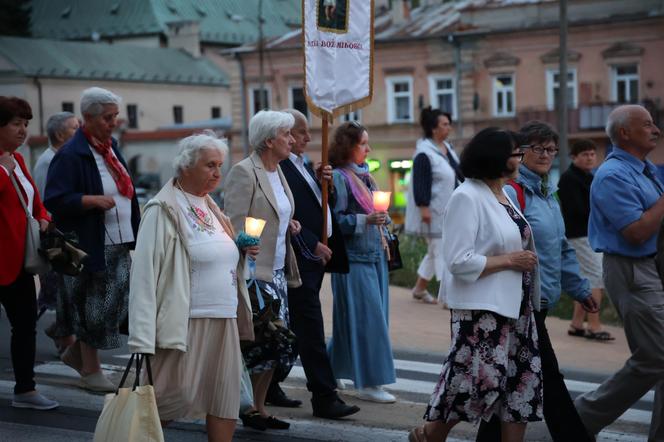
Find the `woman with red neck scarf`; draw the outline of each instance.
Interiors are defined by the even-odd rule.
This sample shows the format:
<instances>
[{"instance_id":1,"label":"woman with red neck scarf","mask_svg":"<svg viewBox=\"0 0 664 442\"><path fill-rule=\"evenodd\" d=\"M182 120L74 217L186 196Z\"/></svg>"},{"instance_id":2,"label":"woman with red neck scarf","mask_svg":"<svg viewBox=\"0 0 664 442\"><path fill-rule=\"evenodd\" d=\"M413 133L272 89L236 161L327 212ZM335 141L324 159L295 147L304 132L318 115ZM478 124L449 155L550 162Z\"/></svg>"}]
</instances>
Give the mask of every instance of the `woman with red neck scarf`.
<instances>
[{"instance_id":1,"label":"woman with red neck scarf","mask_svg":"<svg viewBox=\"0 0 664 442\"><path fill-rule=\"evenodd\" d=\"M74 232L78 237L81 248L89 255L83 272L77 276L63 276L60 282L62 295L56 310L56 336L76 335L78 340L62 354L63 362L78 371L81 376L80 387L94 391L115 391L115 386L102 374L98 351L118 348L123 344L120 335L120 325L127 317L130 262L129 250L133 248L140 218L140 213L134 189L127 166L118 149L116 140L112 138L112 132L116 128L121 98L107 90L95 87L83 91L80 107L85 123L54 157L49 170L45 193L45 203L59 229L65 232Z\"/></svg>"}]
</instances>

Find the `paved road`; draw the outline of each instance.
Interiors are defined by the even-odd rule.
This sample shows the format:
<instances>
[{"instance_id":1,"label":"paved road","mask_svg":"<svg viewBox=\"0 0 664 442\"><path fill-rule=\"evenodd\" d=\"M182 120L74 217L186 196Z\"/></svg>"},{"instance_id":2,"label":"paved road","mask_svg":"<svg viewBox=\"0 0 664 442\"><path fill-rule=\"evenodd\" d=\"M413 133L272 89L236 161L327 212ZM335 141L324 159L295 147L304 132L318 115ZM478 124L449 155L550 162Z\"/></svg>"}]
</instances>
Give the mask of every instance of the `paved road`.
<instances>
[{"instance_id":1,"label":"paved road","mask_svg":"<svg viewBox=\"0 0 664 442\"><path fill-rule=\"evenodd\" d=\"M358 441L405 441L407 429L418 424L439 372L443 354L397 351L395 355L398 379L397 383L389 387L399 398L397 404L385 405L373 404L357 400L352 389L343 392L346 401L362 406L362 411L352 418L341 421L325 421L311 417L302 368L296 365L285 385L288 394L303 400L306 404L300 409L272 409L272 412L292 422L291 430L284 432L259 432L244 429L239 424L235 441ZM74 442L91 440L95 424L103 403L103 396L85 392L76 386L77 374L56 359L51 341L41 331L52 319L52 314L48 314L39 322L37 375L40 390L61 402L61 407L55 411L43 412L12 409L9 405L13 384L7 339L0 340L0 435L0 441L61 441ZM645 441L652 407L652 392L599 437L599 441ZM206 441L202 422L177 422L166 431L166 439L174 441ZM111 378L117 382L127 361L127 349L124 347L112 352L102 352L104 367ZM604 375L571 371L568 375L568 385L574 395L594 388ZM549 441L544 423L529 425L527 441ZM453 432L453 441L474 440L475 429L469 425L459 425ZM0 335L7 337L9 332L5 316L0 321Z\"/></svg>"}]
</instances>

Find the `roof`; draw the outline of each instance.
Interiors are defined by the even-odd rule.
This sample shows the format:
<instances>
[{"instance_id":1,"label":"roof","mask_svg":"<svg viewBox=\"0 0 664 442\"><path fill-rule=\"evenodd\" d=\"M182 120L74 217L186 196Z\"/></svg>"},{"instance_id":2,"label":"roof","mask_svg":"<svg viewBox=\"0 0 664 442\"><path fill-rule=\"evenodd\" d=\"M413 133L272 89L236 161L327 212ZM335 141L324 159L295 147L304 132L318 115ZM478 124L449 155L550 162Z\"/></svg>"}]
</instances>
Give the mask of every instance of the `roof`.
<instances>
[{"instance_id":1,"label":"roof","mask_svg":"<svg viewBox=\"0 0 664 442\"><path fill-rule=\"evenodd\" d=\"M232 46L258 40L258 0L32 0L31 30L34 37L75 40L91 40L94 32L101 38L112 38L140 36L166 33L168 23L186 21L199 21L202 42ZM268 37L282 34L301 24L301 0L263 0L264 35Z\"/></svg>"},{"instance_id":2,"label":"roof","mask_svg":"<svg viewBox=\"0 0 664 442\"><path fill-rule=\"evenodd\" d=\"M558 25L558 0L467 0L445 1L440 0L436 3L430 2L409 11L406 17L396 20L392 11L385 7L377 8L374 20L374 36L377 43L439 38L449 36L460 36L501 31L541 29ZM611 23L633 19L662 17L664 13L657 0L641 0L641 2L619 2L611 0L588 0L584 2L573 2L569 8L570 25L584 25L596 22L607 22ZM266 40L264 48L270 50L299 48L302 44L301 29L295 29ZM237 48L229 49L230 52L253 52L258 49L255 41ZM593 7L588 7L587 3L598 3Z\"/></svg>"},{"instance_id":3,"label":"roof","mask_svg":"<svg viewBox=\"0 0 664 442\"><path fill-rule=\"evenodd\" d=\"M0 69L0 75L21 75L33 77L106 80L217 86L229 86L228 75L210 60L206 58L195 58L182 50L165 48L153 48L124 44L93 43L11 37L0 37L0 56L8 61L15 69Z\"/></svg>"}]
</instances>

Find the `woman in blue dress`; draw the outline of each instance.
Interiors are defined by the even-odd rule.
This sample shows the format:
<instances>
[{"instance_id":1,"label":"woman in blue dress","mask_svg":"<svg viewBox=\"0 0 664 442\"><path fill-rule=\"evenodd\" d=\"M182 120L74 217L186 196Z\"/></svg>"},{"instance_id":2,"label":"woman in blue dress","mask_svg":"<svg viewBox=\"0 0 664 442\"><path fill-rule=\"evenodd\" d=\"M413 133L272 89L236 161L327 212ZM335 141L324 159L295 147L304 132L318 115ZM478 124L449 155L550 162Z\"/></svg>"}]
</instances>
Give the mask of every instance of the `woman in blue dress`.
<instances>
[{"instance_id":1,"label":"woman in blue dress","mask_svg":"<svg viewBox=\"0 0 664 442\"><path fill-rule=\"evenodd\" d=\"M328 345L328 351L336 379L352 379L360 399L390 404L396 400L394 396L383 389L383 385L396 382L396 378L389 334L389 296L388 273L385 246L380 230L390 221L387 211L374 211L372 193L378 189L365 161L370 149L367 130L357 122L349 122L341 125L335 132L330 150L329 159L332 166L336 200L334 210L342 232L348 254L350 269L349 274L332 274L332 287L334 298L333 321L333 336Z\"/></svg>"}]
</instances>

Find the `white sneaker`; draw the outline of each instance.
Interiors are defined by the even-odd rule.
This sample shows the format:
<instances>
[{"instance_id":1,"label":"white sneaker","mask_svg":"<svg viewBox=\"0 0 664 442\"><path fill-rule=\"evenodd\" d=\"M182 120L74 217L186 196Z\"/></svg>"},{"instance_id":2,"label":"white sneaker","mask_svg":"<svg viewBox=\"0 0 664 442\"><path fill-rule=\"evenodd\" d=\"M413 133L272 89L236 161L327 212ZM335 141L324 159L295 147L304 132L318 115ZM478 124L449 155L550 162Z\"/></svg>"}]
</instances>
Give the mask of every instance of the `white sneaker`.
<instances>
[{"instance_id":1,"label":"white sneaker","mask_svg":"<svg viewBox=\"0 0 664 442\"><path fill-rule=\"evenodd\" d=\"M53 400L49 399L37 392L31 392L20 394L14 394L13 400L11 406L17 408L25 408L39 410L50 410L58 407L59 403Z\"/></svg>"},{"instance_id":2,"label":"white sneaker","mask_svg":"<svg viewBox=\"0 0 664 442\"><path fill-rule=\"evenodd\" d=\"M336 382L337 390L346 390L347 388L346 384L345 383L342 379L337 379Z\"/></svg>"},{"instance_id":3,"label":"white sneaker","mask_svg":"<svg viewBox=\"0 0 664 442\"><path fill-rule=\"evenodd\" d=\"M381 385L377 387L369 387L363 388L358 390L358 398L363 400L380 403L392 403L396 402L396 397L383 389Z\"/></svg>"},{"instance_id":4,"label":"white sneaker","mask_svg":"<svg viewBox=\"0 0 664 442\"><path fill-rule=\"evenodd\" d=\"M417 300L427 304L434 304L437 302L435 298L426 290L425 291L419 292L412 292L412 296L414 300Z\"/></svg>"}]
</instances>

